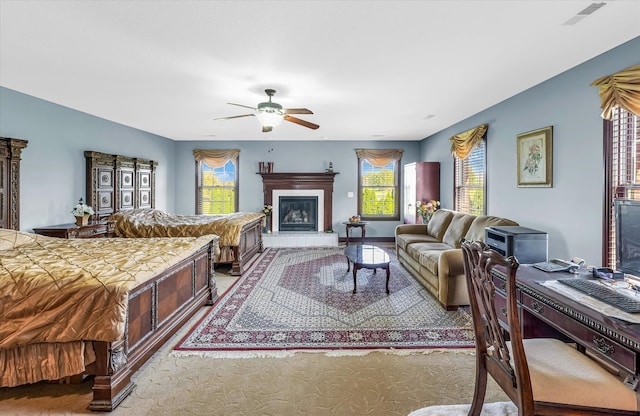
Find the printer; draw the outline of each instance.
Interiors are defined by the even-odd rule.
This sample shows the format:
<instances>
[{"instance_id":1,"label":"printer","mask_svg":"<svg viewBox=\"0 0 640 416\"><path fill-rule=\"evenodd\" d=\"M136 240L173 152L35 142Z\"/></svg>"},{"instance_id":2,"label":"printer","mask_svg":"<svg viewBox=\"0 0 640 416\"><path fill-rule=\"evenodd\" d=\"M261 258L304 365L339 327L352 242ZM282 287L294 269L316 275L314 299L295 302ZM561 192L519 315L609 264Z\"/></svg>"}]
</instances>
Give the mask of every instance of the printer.
<instances>
[{"instance_id":1,"label":"printer","mask_svg":"<svg viewBox=\"0 0 640 416\"><path fill-rule=\"evenodd\" d=\"M506 257L510 256L514 256L520 264L529 264L541 262L548 260L548 233L519 226L492 226L485 228L485 243L492 249L500 253Z\"/></svg>"}]
</instances>

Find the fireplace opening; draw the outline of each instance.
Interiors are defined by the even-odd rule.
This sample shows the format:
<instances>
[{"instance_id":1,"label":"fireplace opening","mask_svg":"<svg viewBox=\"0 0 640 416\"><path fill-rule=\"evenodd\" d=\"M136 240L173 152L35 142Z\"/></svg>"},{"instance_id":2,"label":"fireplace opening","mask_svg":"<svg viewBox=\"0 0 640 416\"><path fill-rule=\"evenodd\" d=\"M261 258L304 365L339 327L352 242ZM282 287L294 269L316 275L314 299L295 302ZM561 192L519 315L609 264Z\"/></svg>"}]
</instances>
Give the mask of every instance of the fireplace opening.
<instances>
[{"instance_id":1,"label":"fireplace opening","mask_svg":"<svg viewBox=\"0 0 640 416\"><path fill-rule=\"evenodd\" d=\"M279 231L318 231L318 196L279 196Z\"/></svg>"}]
</instances>

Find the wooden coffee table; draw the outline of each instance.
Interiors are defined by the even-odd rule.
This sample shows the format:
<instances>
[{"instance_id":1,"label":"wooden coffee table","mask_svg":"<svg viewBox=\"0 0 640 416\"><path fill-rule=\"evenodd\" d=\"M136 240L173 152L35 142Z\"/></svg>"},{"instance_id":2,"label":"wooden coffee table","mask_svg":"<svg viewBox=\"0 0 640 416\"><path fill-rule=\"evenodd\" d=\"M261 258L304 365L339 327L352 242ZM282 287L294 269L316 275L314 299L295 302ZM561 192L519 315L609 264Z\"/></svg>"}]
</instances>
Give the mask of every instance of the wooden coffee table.
<instances>
[{"instance_id":1,"label":"wooden coffee table","mask_svg":"<svg viewBox=\"0 0 640 416\"><path fill-rule=\"evenodd\" d=\"M374 270L374 274L378 268L386 270L386 293L389 294L389 286L390 270L389 266L390 262L390 257L385 251L378 247L371 245L357 245L346 247L344 253L347 259L348 267L349 272L351 263L353 263L353 274L354 286L353 293L356 294L356 279L357 271L362 268Z\"/></svg>"}]
</instances>

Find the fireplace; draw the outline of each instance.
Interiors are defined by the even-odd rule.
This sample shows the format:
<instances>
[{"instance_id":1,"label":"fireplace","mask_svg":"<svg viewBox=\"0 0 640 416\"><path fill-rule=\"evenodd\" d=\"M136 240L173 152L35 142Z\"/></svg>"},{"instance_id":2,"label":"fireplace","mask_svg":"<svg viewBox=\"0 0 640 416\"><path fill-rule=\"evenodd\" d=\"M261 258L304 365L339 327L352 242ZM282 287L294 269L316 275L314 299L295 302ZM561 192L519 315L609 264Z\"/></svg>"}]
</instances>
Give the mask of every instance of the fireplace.
<instances>
[{"instance_id":1,"label":"fireplace","mask_svg":"<svg viewBox=\"0 0 640 416\"><path fill-rule=\"evenodd\" d=\"M315 198L316 204L316 224L313 231L324 231L332 228L332 201L334 177L338 172L326 173L279 173L259 173L263 179L264 204L273 206L273 210L271 218L271 230L275 232L280 231L280 219L284 219L285 212L281 217L279 201L281 197L294 197Z\"/></svg>"},{"instance_id":2,"label":"fireplace","mask_svg":"<svg viewBox=\"0 0 640 416\"><path fill-rule=\"evenodd\" d=\"M280 196L278 203L278 229L280 232L291 231L318 231L318 196Z\"/></svg>"}]
</instances>

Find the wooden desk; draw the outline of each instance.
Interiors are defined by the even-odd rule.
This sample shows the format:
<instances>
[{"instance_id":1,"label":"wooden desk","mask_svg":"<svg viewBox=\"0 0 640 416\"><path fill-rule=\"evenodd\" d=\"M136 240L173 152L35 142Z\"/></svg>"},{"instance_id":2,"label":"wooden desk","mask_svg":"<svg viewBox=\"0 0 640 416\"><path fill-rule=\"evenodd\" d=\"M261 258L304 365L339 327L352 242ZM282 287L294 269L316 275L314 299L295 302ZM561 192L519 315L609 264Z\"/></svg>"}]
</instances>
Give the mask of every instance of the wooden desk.
<instances>
[{"instance_id":1,"label":"wooden desk","mask_svg":"<svg viewBox=\"0 0 640 416\"><path fill-rule=\"evenodd\" d=\"M566 272L546 273L527 265L520 265L517 274L517 293L524 338L545 337L556 337L575 342L580 350L587 351L617 369L627 385L638 392L640 383L640 324L632 324L610 317L539 284L539 282L576 276ZM498 312L506 303L504 288L504 274L496 268L493 273L497 291L496 304ZM501 306L498 302L504 302Z\"/></svg>"}]
</instances>

